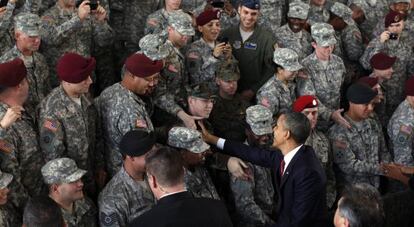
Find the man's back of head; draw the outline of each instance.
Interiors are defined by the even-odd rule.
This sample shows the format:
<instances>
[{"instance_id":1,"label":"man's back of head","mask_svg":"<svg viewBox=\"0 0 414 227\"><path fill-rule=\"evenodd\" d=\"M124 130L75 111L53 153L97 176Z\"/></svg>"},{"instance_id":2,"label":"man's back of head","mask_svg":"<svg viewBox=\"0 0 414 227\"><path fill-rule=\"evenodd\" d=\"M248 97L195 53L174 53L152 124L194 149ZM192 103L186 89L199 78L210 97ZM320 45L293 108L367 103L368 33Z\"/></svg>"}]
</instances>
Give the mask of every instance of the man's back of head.
<instances>
[{"instance_id":1,"label":"man's back of head","mask_svg":"<svg viewBox=\"0 0 414 227\"><path fill-rule=\"evenodd\" d=\"M24 210L23 219L23 227L47 227L52 226L57 227L61 227L65 226L61 210L57 203L47 196L41 196L32 198L28 201Z\"/></svg>"},{"instance_id":2,"label":"man's back of head","mask_svg":"<svg viewBox=\"0 0 414 227\"><path fill-rule=\"evenodd\" d=\"M173 151L166 147L162 147L162 148L154 150L147 154L146 159L145 157L147 175L148 175L150 186L154 194L158 199L165 194L182 191L184 190L184 174L183 163L181 157L178 153Z\"/></svg>"}]
</instances>

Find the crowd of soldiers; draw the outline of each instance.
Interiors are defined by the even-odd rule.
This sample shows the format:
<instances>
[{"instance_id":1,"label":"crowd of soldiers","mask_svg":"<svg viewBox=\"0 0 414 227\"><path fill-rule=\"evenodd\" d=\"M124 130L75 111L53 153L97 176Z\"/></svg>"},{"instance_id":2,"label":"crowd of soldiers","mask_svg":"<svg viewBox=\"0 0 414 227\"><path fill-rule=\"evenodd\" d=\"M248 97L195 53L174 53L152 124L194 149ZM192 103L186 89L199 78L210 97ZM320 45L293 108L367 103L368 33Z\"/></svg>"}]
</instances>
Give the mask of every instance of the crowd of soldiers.
<instances>
[{"instance_id":1,"label":"crowd of soldiers","mask_svg":"<svg viewBox=\"0 0 414 227\"><path fill-rule=\"evenodd\" d=\"M290 0L177 0L85 1L65 0L50 1L28 0L9 0L0 9L0 226L21 226L25 204L36 196L47 195L57 203L67 226L124 226L154 206L156 200L149 187L145 173L145 153L164 146L172 147L184 159L186 188L193 196L222 200L226 205L235 226L260 226L273 224L276 198L270 170L217 152L202 140L200 124L217 136L272 150L274 124L280 115L289 112L302 112L309 120L313 129L306 143L313 147L327 176L327 207L333 211L341 194L347 185L367 182L383 194L398 192L406 189L414 162L414 12L411 0Z\"/></svg>"}]
</instances>

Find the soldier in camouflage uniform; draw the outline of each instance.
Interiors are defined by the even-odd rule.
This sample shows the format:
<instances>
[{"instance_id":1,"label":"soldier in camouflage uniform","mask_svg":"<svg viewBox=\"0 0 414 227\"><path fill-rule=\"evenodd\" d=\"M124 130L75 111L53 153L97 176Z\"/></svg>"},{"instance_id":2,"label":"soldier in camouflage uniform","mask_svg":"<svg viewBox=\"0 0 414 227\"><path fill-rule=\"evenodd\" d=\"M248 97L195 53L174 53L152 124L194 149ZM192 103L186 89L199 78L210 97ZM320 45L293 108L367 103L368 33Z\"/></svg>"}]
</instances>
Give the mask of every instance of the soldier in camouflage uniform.
<instances>
[{"instance_id":1,"label":"soldier in camouflage uniform","mask_svg":"<svg viewBox=\"0 0 414 227\"><path fill-rule=\"evenodd\" d=\"M121 67L124 63L126 58L138 50L138 42L144 35L145 23L141 23L146 20L148 15L159 9L163 0L136 0L132 1L118 0L112 0L109 5L110 12L109 19L109 25L113 28L115 36L114 37L114 41L113 52L115 60L116 75L119 75Z\"/></svg>"},{"instance_id":2,"label":"soldier in camouflage uniform","mask_svg":"<svg viewBox=\"0 0 414 227\"><path fill-rule=\"evenodd\" d=\"M16 219L16 214L12 207L8 201L7 195L9 192L8 186L11 182L13 179L13 175L3 172L0 169L0 226L5 227L10 227L19 226L21 225L21 221Z\"/></svg>"},{"instance_id":3,"label":"soldier in camouflage uniform","mask_svg":"<svg viewBox=\"0 0 414 227\"><path fill-rule=\"evenodd\" d=\"M274 54L273 61L276 63L277 67L275 75L266 82L258 91L256 96L257 100L257 103L262 105L268 108L276 118L282 114L290 111L292 103L296 98L296 87L295 78L298 72L298 71L302 69L302 65L298 61L298 56L295 51L288 48L276 48Z\"/></svg>"},{"instance_id":4,"label":"soldier in camouflage uniform","mask_svg":"<svg viewBox=\"0 0 414 227\"><path fill-rule=\"evenodd\" d=\"M93 101L88 96L89 87L92 82L91 75L95 66L95 60L92 58L86 58L74 53L68 53L61 57L58 62L57 69L58 76L61 81L61 85L53 90L39 105L39 116L38 120L40 135L40 145L46 160L50 160L63 157L68 157L76 161L77 165L89 171L85 177L85 188L87 192L91 197L95 196L96 191L95 176L99 187L103 187L105 174L104 170L102 140L99 122L97 122L97 111Z\"/></svg>"},{"instance_id":5,"label":"soldier in camouflage uniform","mask_svg":"<svg viewBox=\"0 0 414 227\"><path fill-rule=\"evenodd\" d=\"M166 30L169 24L168 19L171 13L173 13L176 11L183 13L184 12L181 8L181 0L164 0L164 7L152 13L147 17L145 27L144 34L159 34Z\"/></svg>"},{"instance_id":6,"label":"soldier in camouflage uniform","mask_svg":"<svg viewBox=\"0 0 414 227\"><path fill-rule=\"evenodd\" d=\"M18 58L14 60L1 64L0 84L2 88L0 94L0 115L2 119L0 123L0 158L1 162L0 169L14 174L14 179L10 187L12 192L10 197L14 206L22 212L29 196L33 196L41 194L44 187L40 172L41 167L45 164L38 142L38 136L35 130L36 127L34 119L22 107L28 96L29 88L28 81L26 78L26 69L22 60ZM11 80L5 78L12 78Z\"/></svg>"},{"instance_id":7,"label":"soldier in camouflage uniform","mask_svg":"<svg viewBox=\"0 0 414 227\"><path fill-rule=\"evenodd\" d=\"M315 48L315 52L310 55L303 60L302 64L307 73L307 77L304 78L298 77L297 86L299 96L306 95L314 95L318 98L320 110L320 113L317 128L323 131L326 131L332 123L331 120L338 122L344 125L349 126L345 119L341 116L342 109L339 109L340 105L341 90L345 75L346 70L344 65L342 59L332 53L336 42L334 35L334 31L331 25L324 23L317 23L312 26L312 36L314 40L311 45Z\"/></svg>"},{"instance_id":8,"label":"soldier in camouflage uniform","mask_svg":"<svg viewBox=\"0 0 414 227\"><path fill-rule=\"evenodd\" d=\"M372 56L370 61L370 65L373 71L369 76L371 78L377 78L379 86L378 91L379 96L381 102L376 104L375 108L375 112L376 112L382 125L383 129L387 129L388 122L393 114L394 110L388 103L387 98L387 91L384 87L383 83L388 80L392 78L394 72L393 70L393 66L397 59L397 57L391 57L384 53L380 52Z\"/></svg>"},{"instance_id":9,"label":"soldier in camouflage uniform","mask_svg":"<svg viewBox=\"0 0 414 227\"><path fill-rule=\"evenodd\" d=\"M289 1L279 0L262 0L260 1L261 7L261 17L259 20L259 24L263 24L269 28L269 33L270 31L273 35L277 33L277 29L282 25L286 23L286 20L285 22L287 7L286 2L288 2Z\"/></svg>"},{"instance_id":10,"label":"soldier in camouflage uniform","mask_svg":"<svg viewBox=\"0 0 414 227\"><path fill-rule=\"evenodd\" d=\"M274 34L276 38L277 47L288 48L292 49L298 54L300 61L312 53L313 50L311 44L312 38L309 32L304 29L305 25L308 15L309 9L309 5L300 1L296 1L289 4L288 23L277 29Z\"/></svg>"},{"instance_id":11,"label":"soldier in camouflage uniform","mask_svg":"<svg viewBox=\"0 0 414 227\"><path fill-rule=\"evenodd\" d=\"M335 175L333 169L333 162L332 151L329 140L325 134L315 128L317 123L318 111L318 104L317 100L315 96L306 95L304 96L298 97L294 103L292 108L294 112L300 112L304 114L309 119L311 126L311 132L305 143L313 148L325 172L327 179L326 192L327 190L326 200L328 208L333 208L333 206L337 196L336 189L336 180Z\"/></svg>"},{"instance_id":12,"label":"soldier in camouflage uniform","mask_svg":"<svg viewBox=\"0 0 414 227\"><path fill-rule=\"evenodd\" d=\"M12 24L13 18L13 14L16 7L16 1L18 0L10 0L12 1L8 1L6 6L0 7L0 45L0 56L6 51L13 46L14 42L13 43L13 38L10 32Z\"/></svg>"},{"instance_id":13,"label":"soldier in camouflage uniform","mask_svg":"<svg viewBox=\"0 0 414 227\"><path fill-rule=\"evenodd\" d=\"M276 207L276 204L274 199L275 191L273 187L270 169L248 163L247 163L251 178L247 181L231 177L230 186L234 196L238 221L238 226L257 226L270 225L274 223L274 220L270 217L274 217L273 213ZM271 111L268 109L260 105L250 106L246 111L246 135L247 139L245 143L250 146L268 149L272 143L272 124L273 120Z\"/></svg>"},{"instance_id":14,"label":"soldier in camouflage uniform","mask_svg":"<svg viewBox=\"0 0 414 227\"><path fill-rule=\"evenodd\" d=\"M169 55L165 58L164 68L161 72L159 83L154 92L154 102L157 107L155 111L154 121L156 121L156 125L164 125L173 121L177 117L182 120L187 127L195 128L195 124L194 119L185 112L182 108L185 106L186 88L188 88L188 77L184 62L184 57L179 48L184 47L187 43L188 39L195 34L194 30L192 26L190 16L182 12L173 12L168 18L168 38L167 42L172 48Z\"/></svg>"},{"instance_id":15,"label":"soldier in camouflage uniform","mask_svg":"<svg viewBox=\"0 0 414 227\"><path fill-rule=\"evenodd\" d=\"M231 0L211 0L207 1L212 3L209 3L212 5L213 9L221 11L221 15L220 19L221 29L225 30L233 26L237 26L239 23L239 19L240 19L238 14L236 8L234 8L230 1ZM221 7L220 3L224 5ZM216 6L215 3L219 3Z\"/></svg>"},{"instance_id":16,"label":"soldier in camouflage uniform","mask_svg":"<svg viewBox=\"0 0 414 227\"><path fill-rule=\"evenodd\" d=\"M205 157L210 151L210 146L202 140L200 132L196 131L196 130L183 127L173 127L168 134L168 145L177 148L177 152L179 152L182 157L185 170L184 175L185 188L196 198L203 198L220 199L215 187L207 170L204 166Z\"/></svg>"},{"instance_id":17,"label":"soldier in camouflage uniform","mask_svg":"<svg viewBox=\"0 0 414 227\"><path fill-rule=\"evenodd\" d=\"M67 3L63 0L58 0L55 6L46 11L42 18L41 37L42 35L42 50L49 65L51 85L55 87L59 85L55 69L56 64L58 60L64 53L71 52L79 54L85 57L91 56L92 52L92 47L97 48L105 46L112 43L112 30L106 22L107 13L102 6L98 6L97 10L91 12L89 5L86 1L82 2L77 9L73 3Z\"/></svg>"},{"instance_id":18,"label":"soldier in camouflage uniform","mask_svg":"<svg viewBox=\"0 0 414 227\"><path fill-rule=\"evenodd\" d=\"M122 164L122 157L119 151L119 144L123 135L129 131L135 129L140 129L149 132L155 131L151 120L151 116L153 111L153 103L149 96L157 85L159 77L159 73L163 66L162 61L158 60L153 61L143 54L133 54L125 61L125 73L122 81L111 86L104 90L96 101L98 107L103 129L103 133L105 144L105 152L106 168L111 177L118 171ZM158 57L161 59L167 55L168 51L164 52L158 52Z\"/></svg>"},{"instance_id":19,"label":"soldier in camouflage uniform","mask_svg":"<svg viewBox=\"0 0 414 227\"><path fill-rule=\"evenodd\" d=\"M46 163L41 170L45 182L49 187L49 197L53 199L60 207L65 224L69 227L97 227L97 208L90 199L84 196L83 190L83 183L81 179L88 171L78 168L74 160L67 158L57 158Z\"/></svg>"},{"instance_id":20,"label":"soldier in camouflage uniform","mask_svg":"<svg viewBox=\"0 0 414 227\"><path fill-rule=\"evenodd\" d=\"M405 31L403 31L404 22L401 14L394 12L389 12L386 17L385 24L386 30L378 37L372 40L368 45L360 61L363 67L367 69L371 69L370 60L376 53L381 52L393 57L397 57L396 61L393 65L393 73L390 79L382 83L386 91L386 96L388 111L393 112L404 99L405 95L403 89L401 89L410 75L414 74L414 65L413 63L414 59L412 47L409 40L410 39L409 34ZM397 35L397 39L390 39L390 33Z\"/></svg>"},{"instance_id":21,"label":"soldier in camouflage uniform","mask_svg":"<svg viewBox=\"0 0 414 227\"><path fill-rule=\"evenodd\" d=\"M365 44L376 37L372 34L374 29L377 24L386 14L388 10L388 5L387 0L349 0L348 5L353 12L352 17L357 24L362 34L363 40Z\"/></svg>"},{"instance_id":22,"label":"soldier in camouflage uniform","mask_svg":"<svg viewBox=\"0 0 414 227\"><path fill-rule=\"evenodd\" d=\"M232 56L231 51L231 45L216 40L221 30L220 19L221 15L220 11L212 10L206 10L199 15L196 20L197 22L198 29L202 34L201 38L191 44L186 54L186 65L190 78L190 85L204 82L208 83L211 90L216 93L218 89L214 79L216 72L221 61L231 61Z\"/></svg>"},{"instance_id":23,"label":"soldier in camouflage uniform","mask_svg":"<svg viewBox=\"0 0 414 227\"><path fill-rule=\"evenodd\" d=\"M307 21L309 25L312 25L316 23L327 23L329 19L329 8L334 3L328 0L310 0L309 4L310 8L308 17L308 21Z\"/></svg>"},{"instance_id":24,"label":"soldier in camouflage uniform","mask_svg":"<svg viewBox=\"0 0 414 227\"><path fill-rule=\"evenodd\" d=\"M352 127L348 129L338 124L331 127L328 134L330 139L333 153L333 159L337 169L335 169L337 180L338 190L340 193L345 186L357 183L366 183L370 184L378 189L380 186L380 176L384 174L382 167L382 162L389 162L391 158L387 148L381 127L373 119L369 117L373 110L373 100L376 96L377 92L373 91L368 85L356 83L350 86L347 91L347 97L350 106L348 111L345 114L345 118L348 120Z\"/></svg>"},{"instance_id":25,"label":"soldier in camouflage uniform","mask_svg":"<svg viewBox=\"0 0 414 227\"><path fill-rule=\"evenodd\" d=\"M145 154L154 148L155 140L154 135L141 130L134 130L126 133L121 140L119 145L123 158L123 165L114 177L108 183L102 192L100 193L98 202L99 206L99 220L100 226L105 227L109 226L114 227L126 227L130 222L150 209L155 203L155 199L150 189L145 172Z\"/></svg>"},{"instance_id":26,"label":"soldier in camouflage uniform","mask_svg":"<svg viewBox=\"0 0 414 227\"><path fill-rule=\"evenodd\" d=\"M41 37L39 32L40 26L40 19L37 15L30 13L21 13L14 17L15 21L14 29L15 33L16 45L5 53L0 58L0 62L9 61L17 57L21 58L24 62L28 73L27 78L29 82L29 96L27 101L25 104L26 112L30 114L35 118L35 108L39 103L51 90L49 83L49 68L43 55L38 52Z\"/></svg>"},{"instance_id":27,"label":"soldier in camouflage uniform","mask_svg":"<svg viewBox=\"0 0 414 227\"><path fill-rule=\"evenodd\" d=\"M242 99L239 94L236 93L237 89L237 85L240 75L237 70L233 70L231 65L223 64L219 69L216 75L216 79L215 80L219 90L215 99L215 103L210 114L209 120L213 128L214 134L220 137L237 141L242 142L245 140L244 125L246 110L249 105L249 103Z\"/></svg>"},{"instance_id":28,"label":"soldier in camouflage uniform","mask_svg":"<svg viewBox=\"0 0 414 227\"><path fill-rule=\"evenodd\" d=\"M5 7L1 7L0 10L0 56L1 56L8 50L13 47L14 43L14 41L12 35L11 36L10 30L12 22L13 12L16 6L16 1L18 0L9 0L7 5Z\"/></svg>"},{"instance_id":29,"label":"soldier in camouflage uniform","mask_svg":"<svg viewBox=\"0 0 414 227\"><path fill-rule=\"evenodd\" d=\"M406 95L406 99L400 104L392 116L389 122L388 127L388 133L390 140L390 149L392 152L394 158L394 162L407 166L414 166L414 129L414 79L412 76L406 83L405 91Z\"/></svg>"},{"instance_id":30,"label":"soldier in camouflage uniform","mask_svg":"<svg viewBox=\"0 0 414 227\"><path fill-rule=\"evenodd\" d=\"M337 43L334 50L334 54L342 59L347 70L344 82L345 86L352 82L357 80L360 75L361 67L359 64L359 59L363 53L364 49L361 33L352 18L352 12L350 8L343 4L336 1L329 9L330 13L330 18L328 23L332 25L335 31L336 35Z\"/></svg>"}]
</instances>

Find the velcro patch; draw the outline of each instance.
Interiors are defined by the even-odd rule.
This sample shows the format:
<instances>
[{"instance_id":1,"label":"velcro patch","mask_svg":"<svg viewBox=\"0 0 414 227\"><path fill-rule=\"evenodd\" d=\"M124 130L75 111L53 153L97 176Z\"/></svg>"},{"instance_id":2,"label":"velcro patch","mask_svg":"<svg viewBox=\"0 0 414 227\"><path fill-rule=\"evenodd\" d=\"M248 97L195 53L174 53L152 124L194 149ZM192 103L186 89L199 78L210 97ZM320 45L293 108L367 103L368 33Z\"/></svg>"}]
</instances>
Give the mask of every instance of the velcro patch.
<instances>
[{"instance_id":1,"label":"velcro patch","mask_svg":"<svg viewBox=\"0 0 414 227\"><path fill-rule=\"evenodd\" d=\"M406 125L402 125L400 128L400 132L410 135L412 134L412 127Z\"/></svg>"},{"instance_id":2,"label":"velcro patch","mask_svg":"<svg viewBox=\"0 0 414 227\"><path fill-rule=\"evenodd\" d=\"M341 149L346 149L348 145L345 141L337 140L335 140L333 144L333 146L334 146Z\"/></svg>"},{"instance_id":3,"label":"velcro patch","mask_svg":"<svg viewBox=\"0 0 414 227\"><path fill-rule=\"evenodd\" d=\"M116 213L113 213L108 215L102 212L101 213L101 225L105 226L109 226L113 225L113 224L118 222Z\"/></svg>"},{"instance_id":4,"label":"velcro patch","mask_svg":"<svg viewBox=\"0 0 414 227\"><path fill-rule=\"evenodd\" d=\"M12 151L12 147L6 140L0 139L0 150L1 150L7 153L11 153Z\"/></svg>"}]
</instances>

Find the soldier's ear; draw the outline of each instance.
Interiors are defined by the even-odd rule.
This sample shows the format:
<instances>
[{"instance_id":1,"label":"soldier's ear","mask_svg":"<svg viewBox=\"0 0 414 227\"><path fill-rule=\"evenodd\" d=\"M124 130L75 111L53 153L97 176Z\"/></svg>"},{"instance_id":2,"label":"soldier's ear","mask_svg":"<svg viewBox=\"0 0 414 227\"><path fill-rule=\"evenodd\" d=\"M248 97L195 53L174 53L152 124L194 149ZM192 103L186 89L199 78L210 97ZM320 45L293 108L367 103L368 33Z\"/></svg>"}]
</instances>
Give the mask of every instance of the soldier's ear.
<instances>
[{"instance_id":1,"label":"soldier's ear","mask_svg":"<svg viewBox=\"0 0 414 227\"><path fill-rule=\"evenodd\" d=\"M202 33L203 29L203 27L201 26L197 26L198 31L201 33Z\"/></svg>"}]
</instances>

